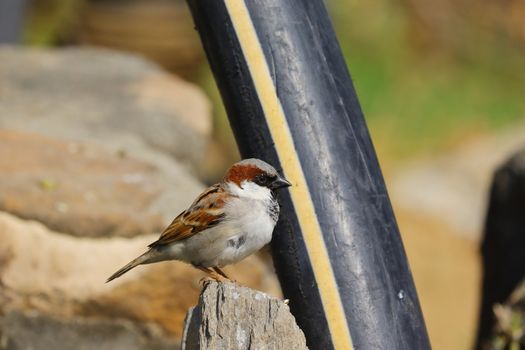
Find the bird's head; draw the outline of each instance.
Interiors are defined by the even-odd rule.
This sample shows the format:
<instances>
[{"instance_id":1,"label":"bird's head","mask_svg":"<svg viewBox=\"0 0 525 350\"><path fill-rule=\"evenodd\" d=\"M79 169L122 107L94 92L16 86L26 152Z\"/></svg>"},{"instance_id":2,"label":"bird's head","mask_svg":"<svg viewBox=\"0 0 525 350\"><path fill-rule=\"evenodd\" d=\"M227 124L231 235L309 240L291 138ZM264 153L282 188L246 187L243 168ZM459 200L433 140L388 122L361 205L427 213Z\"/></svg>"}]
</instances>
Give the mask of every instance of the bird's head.
<instances>
[{"instance_id":1,"label":"bird's head","mask_svg":"<svg viewBox=\"0 0 525 350\"><path fill-rule=\"evenodd\" d=\"M291 186L291 183L277 173L274 167L263 161L255 158L251 158L243 160L232 165L227 172L223 181L227 183L231 183L236 185L241 189L252 189L255 191L260 190L273 191L285 187Z\"/></svg>"}]
</instances>

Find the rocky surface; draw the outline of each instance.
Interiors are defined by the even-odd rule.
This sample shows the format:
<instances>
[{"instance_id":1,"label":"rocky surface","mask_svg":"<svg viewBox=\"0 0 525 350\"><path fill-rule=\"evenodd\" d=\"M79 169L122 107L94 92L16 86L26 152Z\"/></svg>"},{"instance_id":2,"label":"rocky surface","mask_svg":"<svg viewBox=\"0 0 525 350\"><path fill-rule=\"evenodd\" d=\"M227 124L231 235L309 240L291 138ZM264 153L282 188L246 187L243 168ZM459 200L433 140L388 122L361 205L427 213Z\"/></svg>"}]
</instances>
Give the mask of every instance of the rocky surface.
<instances>
[{"instance_id":1,"label":"rocky surface","mask_svg":"<svg viewBox=\"0 0 525 350\"><path fill-rule=\"evenodd\" d=\"M199 280L203 277L203 273L185 264L178 262L166 262L138 267L122 277L108 284L104 283L107 277L130 260L143 252L146 245L155 239L156 235L141 236L132 239L118 238L78 238L53 232L36 222L28 222L4 213L0 213L0 306L0 316L12 311L33 312L74 325L78 317L112 320L127 319L138 325L156 324L165 336L176 339L181 335L183 320L189 307L195 304L201 287ZM269 276L267 268L255 255L235 266L227 269L228 273L243 284L278 295L279 291L276 279Z\"/></svg>"},{"instance_id":2,"label":"rocky surface","mask_svg":"<svg viewBox=\"0 0 525 350\"><path fill-rule=\"evenodd\" d=\"M121 236L132 236L145 233L159 232L181 211L187 207L203 187L187 173L181 165L165 157L139 157L86 143L67 142L31 133L0 129L0 209L24 218L37 220L56 230L74 235L95 237L116 235Z\"/></svg>"},{"instance_id":3,"label":"rocky surface","mask_svg":"<svg viewBox=\"0 0 525 350\"><path fill-rule=\"evenodd\" d=\"M208 101L196 87L164 72L154 65L134 56L101 49L75 48L56 50L30 49L0 46L0 176L0 209L24 218L38 220L54 230L79 236L99 237L104 236L132 236L160 231L177 215L188 206L203 187L189 171L188 166L196 167L206 147L211 131L211 121Z\"/></svg>"},{"instance_id":4,"label":"rocky surface","mask_svg":"<svg viewBox=\"0 0 525 350\"><path fill-rule=\"evenodd\" d=\"M124 149L146 145L166 153L186 162L197 164L202 155L211 132L210 105L202 92L193 85L163 71L155 65L135 56L102 49L84 48L70 48L57 50L32 49L13 47L0 47L0 127L37 132L45 135L59 137L71 141L86 141L107 144Z\"/></svg>"},{"instance_id":5,"label":"rocky surface","mask_svg":"<svg viewBox=\"0 0 525 350\"><path fill-rule=\"evenodd\" d=\"M66 321L34 312L27 313L11 312L0 318L0 349L11 350L25 349L42 350L73 349L80 350L175 350L180 348L180 343L175 340L168 340L159 335L155 327L138 327L132 323L124 320L113 321L93 318L89 319L76 317Z\"/></svg>"},{"instance_id":6,"label":"rocky surface","mask_svg":"<svg viewBox=\"0 0 525 350\"><path fill-rule=\"evenodd\" d=\"M181 76L195 77L205 60L204 53L188 6L184 0L157 0L127 1L111 0L109 1L91 1L84 3L79 14L80 18L80 24L76 26L74 36L81 44L110 47L125 51L135 52L146 57Z\"/></svg>"},{"instance_id":7,"label":"rocky surface","mask_svg":"<svg viewBox=\"0 0 525 350\"><path fill-rule=\"evenodd\" d=\"M200 296L198 305L188 312L183 339L183 349L189 350L200 349L229 349L233 350L250 349L307 349L304 335L297 325L287 305L281 300L263 293L232 283L220 283L212 281L207 283Z\"/></svg>"}]
</instances>

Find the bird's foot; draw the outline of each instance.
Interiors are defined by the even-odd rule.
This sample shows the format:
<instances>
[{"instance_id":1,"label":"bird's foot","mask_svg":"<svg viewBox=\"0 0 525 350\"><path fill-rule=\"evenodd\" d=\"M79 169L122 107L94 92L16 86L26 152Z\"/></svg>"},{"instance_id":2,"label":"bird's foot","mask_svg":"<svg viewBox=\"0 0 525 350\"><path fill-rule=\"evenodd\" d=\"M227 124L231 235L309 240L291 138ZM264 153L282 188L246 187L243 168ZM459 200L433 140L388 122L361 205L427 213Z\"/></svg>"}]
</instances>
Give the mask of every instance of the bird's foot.
<instances>
[{"instance_id":1,"label":"bird's foot","mask_svg":"<svg viewBox=\"0 0 525 350\"><path fill-rule=\"evenodd\" d=\"M226 275L226 274L223 270L218 267L213 267L212 269L217 273L225 279L222 281L226 281L231 282L235 284L239 284L238 283L237 281L232 279Z\"/></svg>"},{"instance_id":2,"label":"bird's foot","mask_svg":"<svg viewBox=\"0 0 525 350\"><path fill-rule=\"evenodd\" d=\"M199 284L200 283L204 284L212 281L223 282L227 281L231 281L230 279L215 271L214 269L206 267L203 267L195 266L199 269L207 274L208 275L204 277L199 280Z\"/></svg>"},{"instance_id":3,"label":"bird's foot","mask_svg":"<svg viewBox=\"0 0 525 350\"><path fill-rule=\"evenodd\" d=\"M218 281L210 276L205 276L201 278L200 277L199 284L201 284L203 286L211 282Z\"/></svg>"}]
</instances>

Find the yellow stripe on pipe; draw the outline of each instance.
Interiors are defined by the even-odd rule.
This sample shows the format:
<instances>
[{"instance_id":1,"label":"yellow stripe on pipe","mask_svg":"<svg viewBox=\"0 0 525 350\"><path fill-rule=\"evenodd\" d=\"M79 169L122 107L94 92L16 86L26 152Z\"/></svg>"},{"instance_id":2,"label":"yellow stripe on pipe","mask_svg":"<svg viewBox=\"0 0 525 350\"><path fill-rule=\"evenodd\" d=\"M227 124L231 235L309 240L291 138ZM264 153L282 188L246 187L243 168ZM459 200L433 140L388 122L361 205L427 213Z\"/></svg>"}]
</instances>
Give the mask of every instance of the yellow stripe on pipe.
<instances>
[{"instance_id":1,"label":"yellow stripe on pipe","mask_svg":"<svg viewBox=\"0 0 525 350\"><path fill-rule=\"evenodd\" d=\"M278 98L265 57L247 8L245 2L241 0L225 0L226 7L246 60L259 99L263 109L272 138L286 178L293 182L293 186L289 188L300 227L302 231L313 270L331 335L332 341L336 349L353 349L352 342L343 307L326 247L305 178L282 107Z\"/></svg>"}]
</instances>

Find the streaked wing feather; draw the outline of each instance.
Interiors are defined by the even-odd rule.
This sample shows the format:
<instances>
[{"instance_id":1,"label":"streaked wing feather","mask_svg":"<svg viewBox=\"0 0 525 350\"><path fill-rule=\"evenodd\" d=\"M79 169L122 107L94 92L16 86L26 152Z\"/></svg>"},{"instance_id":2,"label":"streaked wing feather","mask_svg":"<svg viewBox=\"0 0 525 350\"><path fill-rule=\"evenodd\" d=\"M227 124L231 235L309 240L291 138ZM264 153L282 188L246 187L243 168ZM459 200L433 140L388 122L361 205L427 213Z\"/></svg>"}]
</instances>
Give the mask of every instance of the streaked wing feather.
<instances>
[{"instance_id":1,"label":"streaked wing feather","mask_svg":"<svg viewBox=\"0 0 525 350\"><path fill-rule=\"evenodd\" d=\"M210 187L201 194L188 209L177 216L173 221L162 233L158 240L149 245L151 248L165 245L182 240L186 239L202 231L218 224L224 218L225 190L218 184Z\"/></svg>"}]
</instances>

